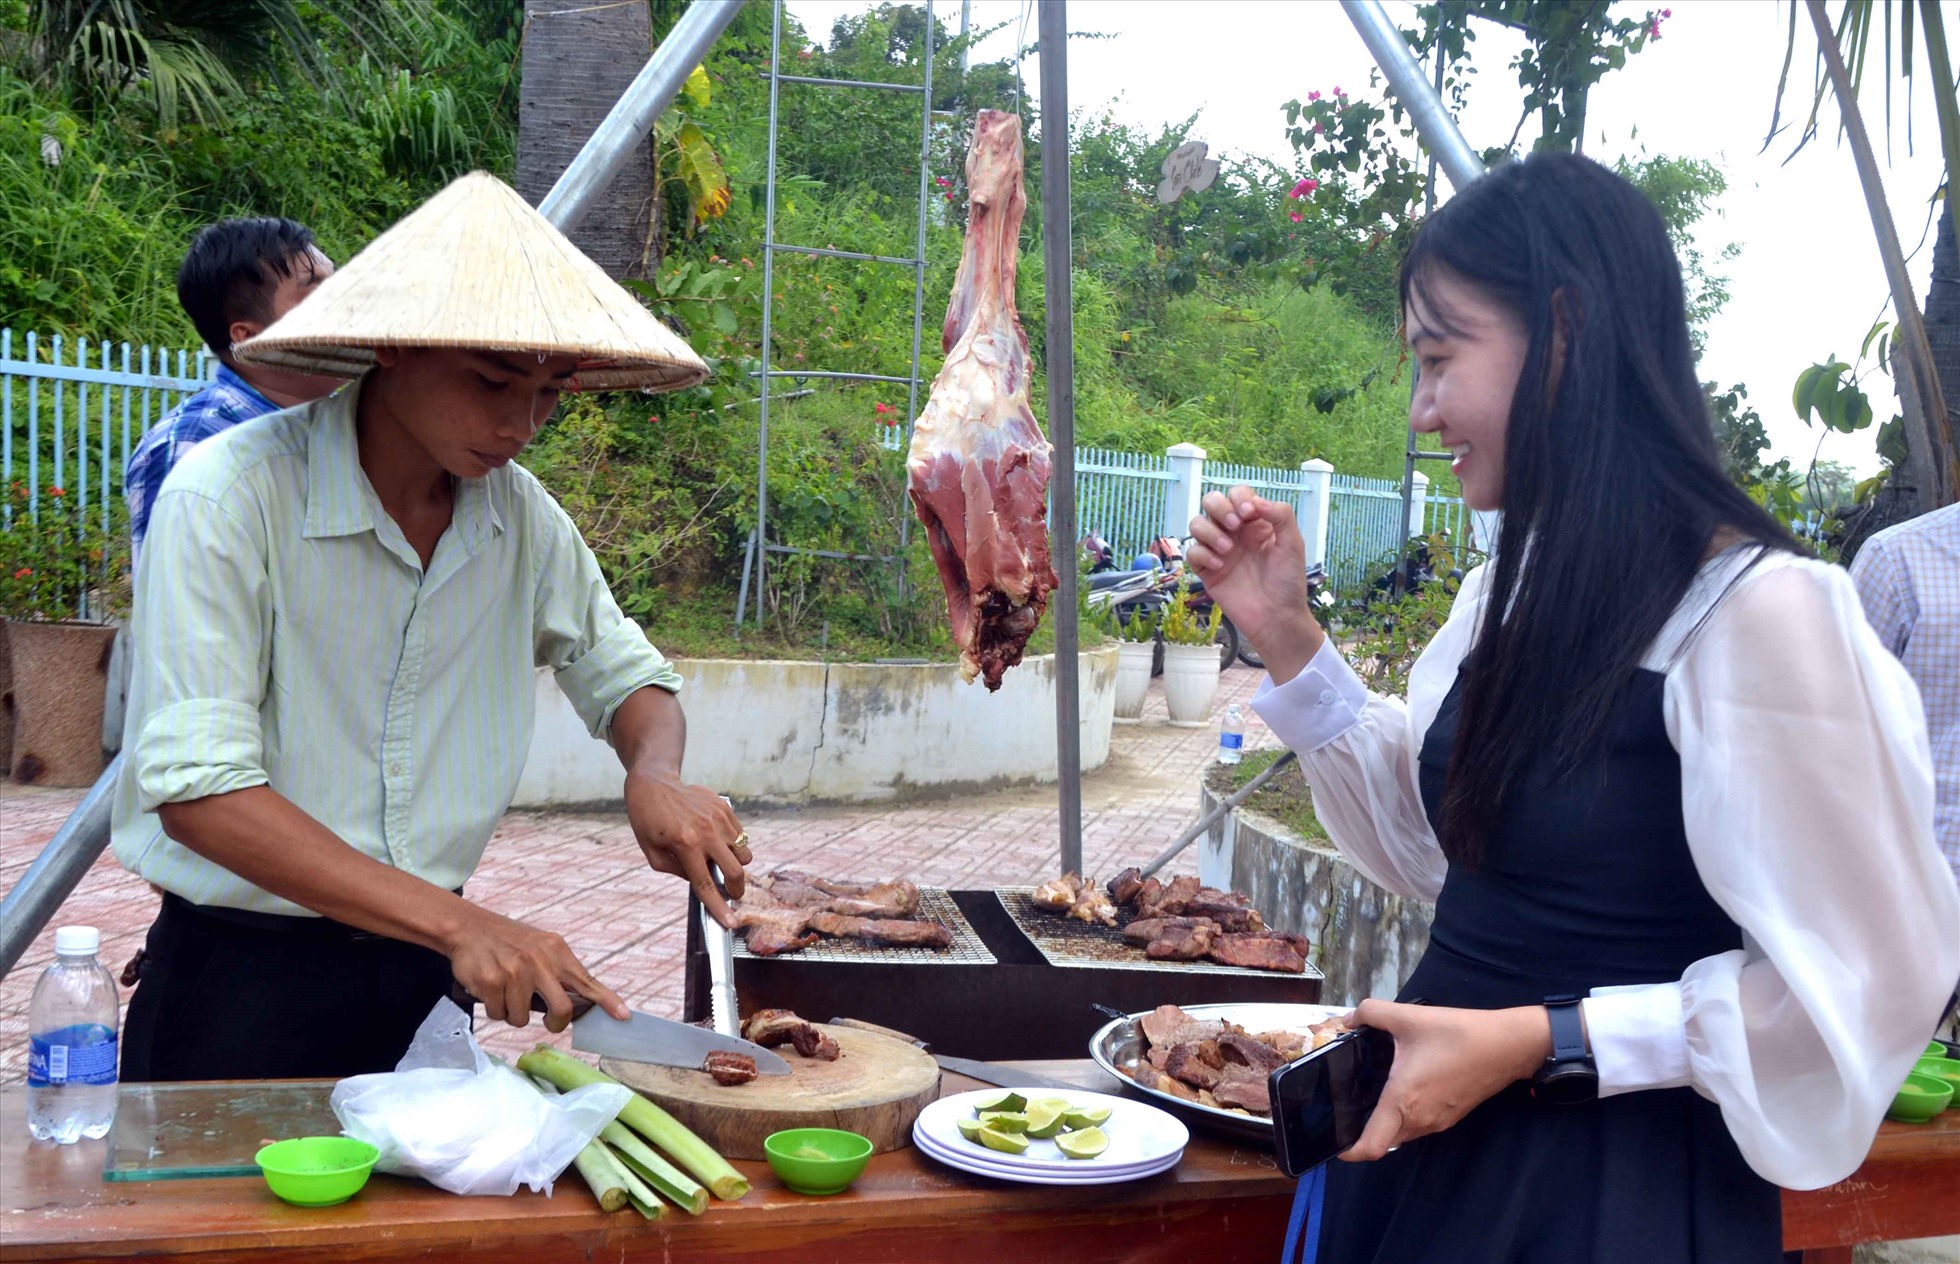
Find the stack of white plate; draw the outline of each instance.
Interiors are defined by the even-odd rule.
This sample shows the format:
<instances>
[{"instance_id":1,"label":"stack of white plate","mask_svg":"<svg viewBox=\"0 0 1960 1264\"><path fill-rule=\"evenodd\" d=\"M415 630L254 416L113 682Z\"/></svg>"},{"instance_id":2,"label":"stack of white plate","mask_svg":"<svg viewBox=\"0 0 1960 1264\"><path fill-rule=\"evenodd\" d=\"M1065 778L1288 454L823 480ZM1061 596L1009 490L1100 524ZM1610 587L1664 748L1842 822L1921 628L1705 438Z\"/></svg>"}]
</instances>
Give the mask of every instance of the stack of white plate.
<instances>
[{"instance_id":1,"label":"stack of white plate","mask_svg":"<svg viewBox=\"0 0 1960 1264\"><path fill-rule=\"evenodd\" d=\"M989 1149L960 1135L958 1121L974 1119L976 1104L998 1098L1006 1089L977 1090L940 1099L922 1110L913 1127L913 1142L922 1153L959 1170L1003 1180L1052 1185L1082 1185L1126 1182L1169 1170L1179 1162L1190 1135L1184 1124L1163 1110L1130 1099L1080 1090L1035 1088L1013 1089L1029 1099L1048 1097L1067 1099L1074 1108L1107 1107L1111 1117L1100 1126L1109 1139L1108 1149L1094 1159L1072 1159L1064 1155L1052 1139L1030 1139L1027 1151L1019 1155Z\"/></svg>"}]
</instances>

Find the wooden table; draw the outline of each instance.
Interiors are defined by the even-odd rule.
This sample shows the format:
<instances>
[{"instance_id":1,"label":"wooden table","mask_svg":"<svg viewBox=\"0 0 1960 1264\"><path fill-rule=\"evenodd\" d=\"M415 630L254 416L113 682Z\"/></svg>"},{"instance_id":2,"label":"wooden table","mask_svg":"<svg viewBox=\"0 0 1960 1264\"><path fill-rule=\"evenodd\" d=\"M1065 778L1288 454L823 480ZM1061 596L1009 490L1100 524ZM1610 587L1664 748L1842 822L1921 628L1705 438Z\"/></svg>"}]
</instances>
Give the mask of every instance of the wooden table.
<instances>
[{"instance_id":1,"label":"wooden table","mask_svg":"<svg viewBox=\"0 0 1960 1264\"><path fill-rule=\"evenodd\" d=\"M1270 1263L1279 1254L1294 1188L1261 1149L1195 1134L1181 1164L1170 1173L1126 1184L1070 1189L1008 1184L952 1171L908 1149L875 1157L851 1192L824 1200L789 1194L764 1164L738 1164L755 1187L740 1203L714 1205L699 1219L673 1211L657 1222L599 1212L574 1174L564 1177L557 1197L460 1198L413 1180L376 1175L359 1197L339 1207L306 1211L279 1203L255 1177L106 1184L101 1177L104 1142L57 1147L30 1141L24 1125L24 1089L0 1090L0 1261L102 1261L165 1257L244 1264L277 1250L282 1264L404 1260L560 1263L739 1260L786 1264L986 1260L1066 1264ZM1887 1124L1865 1168L1832 1190L1785 1196L1788 1242L1819 1263L1848 1259L1850 1242L1960 1232L1960 1120L1950 1112L1938 1125L1910 1128ZM1092 1062L1019 1063L1026 1070L1100 1090L1114 1088ZM949 1073L945 1092L978 1086Z\"/></svg>"}]
</instances>

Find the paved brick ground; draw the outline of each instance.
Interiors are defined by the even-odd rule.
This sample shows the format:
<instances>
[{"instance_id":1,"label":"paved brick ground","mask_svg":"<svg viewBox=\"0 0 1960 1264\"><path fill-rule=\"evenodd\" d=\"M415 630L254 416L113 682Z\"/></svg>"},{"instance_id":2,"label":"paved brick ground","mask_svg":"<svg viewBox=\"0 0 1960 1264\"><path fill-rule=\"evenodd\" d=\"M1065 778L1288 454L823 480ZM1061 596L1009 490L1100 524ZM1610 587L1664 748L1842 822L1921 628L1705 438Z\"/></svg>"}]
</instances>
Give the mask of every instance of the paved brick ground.
<instances>
[{"instance_id":1,"label":"paved brick ground","mask_svg":"<svg viewBox=\"0 0 1960 1264\"><path fill-rule=\"evenodd\" d=\"M677 1018L683 1001L679 962L684 941L685 887L646 868L621 815L517 811L506 815L467 891L470 898L508 915L559 931L597 974L636 1008ZM949 887L1026 884L1058 872L1059 850L1054 789L1046 787L906 805L753 810L744 814L760 866L793 865L845 879L905 876L926 885ZM1154 684L1142 724L1116 727L1109 763L1083 780L1084 860L1090 874L1105 874L1152 857L1196 819L1195 774L1215 749L1216 729L1173 729L1166 724L1160 684ZM153 893L104 854L62 910L57 922L92 924L102 931L104 960L115 974L140 945L157 906ZM10 889L80 799L82 792L0 786L0 889ZM24 1078L27 1006L34 982L52 956L51 927L0 984L0 1084ZM485 1046L507 1055L523 1052L544 1033L536 1023L526 1030L482 1024ZM1224 673L1214 712L1252 695L1260 674L1241 666ZM1248 747L1272 743L1268 731L1249 715Z\"/></svg>"}]
</instances>

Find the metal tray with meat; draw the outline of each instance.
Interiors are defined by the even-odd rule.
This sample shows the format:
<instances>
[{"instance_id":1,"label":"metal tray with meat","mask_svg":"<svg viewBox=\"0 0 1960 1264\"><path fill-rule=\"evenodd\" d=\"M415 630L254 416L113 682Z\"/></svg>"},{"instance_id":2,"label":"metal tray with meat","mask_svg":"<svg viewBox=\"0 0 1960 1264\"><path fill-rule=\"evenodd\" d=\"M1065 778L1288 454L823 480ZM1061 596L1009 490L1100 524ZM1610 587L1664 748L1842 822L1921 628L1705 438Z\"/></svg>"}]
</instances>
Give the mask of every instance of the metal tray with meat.
<instances>
[{"instance_id":1,"label":"metal tray with meat","mask_svg":"<svg viewBox=\"0 0 1960 1264\"><path fill-rule=\"evenodd\" d=\"M1341 1028L1336 1020L1351 1007L1297 1004L1243 1003L1159 1008L1111 1020L1092 1036L1089 1052L1092 1060L1131 1089L1192 1123L1219 1133L1272 1143L1273 1129L1268 1113L1267 1078L1271 1070L1329 1041Z\"/></svg>"}]
</instances>

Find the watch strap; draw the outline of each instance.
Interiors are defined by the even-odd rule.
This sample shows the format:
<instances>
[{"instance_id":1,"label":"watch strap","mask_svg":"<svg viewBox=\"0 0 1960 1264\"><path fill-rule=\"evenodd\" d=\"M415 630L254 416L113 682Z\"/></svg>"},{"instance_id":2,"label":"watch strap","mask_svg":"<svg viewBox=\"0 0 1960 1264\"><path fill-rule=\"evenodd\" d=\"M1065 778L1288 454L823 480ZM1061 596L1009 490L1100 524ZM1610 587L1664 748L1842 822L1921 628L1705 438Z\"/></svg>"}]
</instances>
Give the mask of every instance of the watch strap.
<instances>
[{"instance_id":1,"label":"watch strap","mask_svg":"<svg viewBox=\"0 0 1960 1264\"><path fill-rule=\"evenodd\" d=\"M1546 997L1545 1004L1549 1020L1553 1051L1549 1061L1554 1064L1573 1062L1591 1062L1577 995Z\"/></svg>"}]
</instances>

